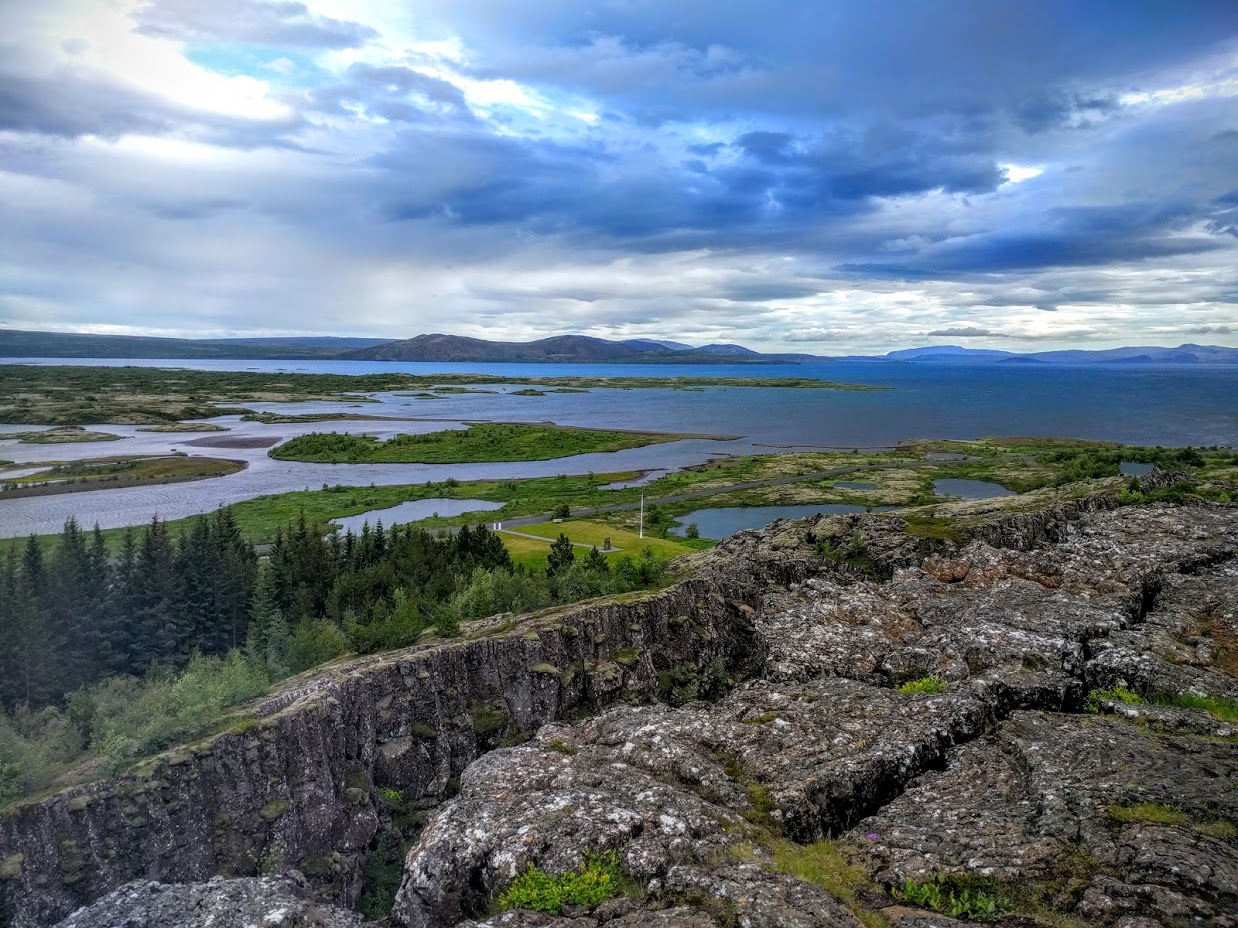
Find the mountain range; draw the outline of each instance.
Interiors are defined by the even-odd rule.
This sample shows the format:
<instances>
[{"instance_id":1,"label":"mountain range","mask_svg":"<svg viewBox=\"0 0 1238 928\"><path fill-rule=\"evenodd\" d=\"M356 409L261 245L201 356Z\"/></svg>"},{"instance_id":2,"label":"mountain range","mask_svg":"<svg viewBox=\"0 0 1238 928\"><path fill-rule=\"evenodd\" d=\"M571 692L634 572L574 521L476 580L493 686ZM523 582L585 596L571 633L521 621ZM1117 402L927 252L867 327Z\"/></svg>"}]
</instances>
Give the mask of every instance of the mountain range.
<instances>
[{"instance_id":1,"label":"mountain range","mask_svg":"<svg viewBox=\"0 0 1238 928\"><path fill-rule=\"evenodd\" d=\"M1140 346L1095 350L1074 349L1023 353L949 345L896 350L883 355L828 357L797 353L761 353L737 344L689 345L674 341L642 338L616 341L580 335L566 335L525 342L506 342L443 334L426 334L403 340L337 337L298 337L195 339L23 331L0 328L0 358L232 359L311 360L360 360L481 363L528 363L795 364L850 360L927 364L1238 364L1238 348L1185 344L1176 347Z\"/></svg>"}]
</instances>

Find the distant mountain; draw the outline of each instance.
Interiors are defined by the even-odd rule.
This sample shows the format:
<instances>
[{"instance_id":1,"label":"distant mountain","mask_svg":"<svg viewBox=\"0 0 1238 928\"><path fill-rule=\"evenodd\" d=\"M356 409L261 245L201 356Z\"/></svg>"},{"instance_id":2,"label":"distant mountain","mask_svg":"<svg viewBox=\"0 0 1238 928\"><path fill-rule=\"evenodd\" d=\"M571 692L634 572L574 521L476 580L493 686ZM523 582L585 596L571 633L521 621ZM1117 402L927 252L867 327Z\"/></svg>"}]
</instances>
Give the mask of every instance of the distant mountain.
<instances>
[{"instance_id":1,"label":"distant mountain","mask_svg":"<svg viewBox=\"0 0 1238 928\"><path fill-rule=\"evenodd\" d=\"M1136 364L1238 364L1238 349L1219 346L1204 346L1192 344L1184 344L1174 348L1169 347L1141 346L1094 350L1081 349L1020 353L990 349L975 349L952 345L916 348L890 352L885 355L885 359L925 363L962 363L969 364L995 362L1005 363Z\"/></svg>"},{"instance_id":2,"label":"distant mountain","mask_svg":"<svg viewBox=\"0 0 1238 928\"><path fill-rule=\"evenodd\" d=\"M999 360L1013 356L1012 352L993 349L975 349L954 345L944 345L906 349L888 352L884 357L893 360L953 362L961 360L973 361L981 359Z\"/></svg>"},{"instance_id":3,"label":"distant mountain","mask_svg":"<svg viewBox=\"0 0 1238 928\"><path fill-rule=\"evenodd\" d=\"M783 359L775 355L765 355L737 345L713 345L697 348L649 339L616 341L577 335L555 337L526 342L503 342L440 334L429 334L351 352L346 357L362 360L464 362L623 363L777 363Z\"/></svg>"},{"instance_id":4,"label":"distant mountain","mask_svg":"<svg viewBox=\"0 0 1238 928\"><path fill-rule=\"evenodd\" d=\"M283 337L216 339L190 339L138 336L35 332L0 328L0 357L17 358L107 358L130 359L270 359L305 360L338 358L345 352L382 344L386 339L334 337Z\"/></svg>"}]
</instances>

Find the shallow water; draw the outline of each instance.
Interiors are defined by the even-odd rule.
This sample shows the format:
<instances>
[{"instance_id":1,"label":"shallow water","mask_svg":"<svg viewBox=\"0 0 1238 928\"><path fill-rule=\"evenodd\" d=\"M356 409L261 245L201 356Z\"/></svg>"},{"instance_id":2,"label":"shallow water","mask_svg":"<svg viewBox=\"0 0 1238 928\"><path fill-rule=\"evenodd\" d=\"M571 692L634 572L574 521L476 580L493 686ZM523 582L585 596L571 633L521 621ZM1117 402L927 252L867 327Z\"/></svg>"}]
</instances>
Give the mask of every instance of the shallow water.
<instances>
[{"instance_id":1,"label":"shallow water","mask_svg":"<svg viewBox=\"0 0 1238 928\"><path fill-rule=\"evenodd\" d=\"M683 536L685 527L690 523L696 523L701 536L718 540L743 529L761 529L778 519L798 519L820 514L824 515L890 511L896 508L891 506L871 507L847 504L795 505L721 508L704 508L679 517L680 526L672 529L673 533Z\"/></svg>"},{"instance_id":2,"label":"shallow water","mask_svg":"<svg viewBox=\"0 0 1238 928\"><path fill-rule=\"evenodd\" d=\"M433 516L450 517L476 511L492 511L502 507L503 503L481 500L434 498L404 502L395 506L332 520L332 524L339 525L341 532L350 531L360 533L365 524L375 527L380 520L384 527L418 521Z\"/></svg>"},{"instance_id":3,"label":"shallow water","mask_svg":"<svg viewBox=\"0 0 1238 928\"><path fill-rule=\"evenodd\" d=\"M944 478L934 480L934 493L941 497L955 497L967 500L984 499L1016 495L1015 491L1010 490L998 484L985 481L957 478Z\"/></svg>"},{"instance_id":4,"label":"shallow water","mask_svg":"<svg viewBox=\"0 0 1238 928\"><path fill-rule=\"evenodd\" d=\"M1155 464L1129 461L1122 461L1119 465L1119 473L1124 476L1143 476L1152 472L1155 468Z\"/></svg>"}]
</instances>

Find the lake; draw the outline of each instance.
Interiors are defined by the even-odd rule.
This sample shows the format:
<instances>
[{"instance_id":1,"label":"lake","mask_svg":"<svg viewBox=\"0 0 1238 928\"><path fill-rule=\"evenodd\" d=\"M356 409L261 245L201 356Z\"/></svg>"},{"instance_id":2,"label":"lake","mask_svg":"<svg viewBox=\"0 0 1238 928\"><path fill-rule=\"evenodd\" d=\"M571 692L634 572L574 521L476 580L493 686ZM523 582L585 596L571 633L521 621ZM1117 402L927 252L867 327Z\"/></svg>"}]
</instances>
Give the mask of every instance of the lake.
<instances>
[{"instance_id":1,"label":"lake","mask_svg":"<svg viewBox=\"0 0 1238 928\"><path fill-rule=\"evenodd\" d=\"M226 437L283 440L308 431L362 431L379 435L460 427L466 420L551 421L566 425L741 435L734 441L691 440L541 462L455 465L382 464L340 465L274 461L263 448L208 449L186 445L194 436L138 432L134 426L107 426L106 430L125 436L124 442L47 446L0 442L0 457L28 467L39 462L121 453L168 453L172 448L247 461L248 468L234 475L194 483L93 491L70 495L0 500L0 537L57 531L70 516L105 528L148 521L152 515L176 519L265 494L316 488L323 484L386 485L455 479L506 478L623 471L670 472L724 455L771 454L798 448L870 448L916 438L973 438L988 435L1033 434L1091 438L1150 445L1238 445L1238 366L933 366L891 362L836 362L806 365L458 364L342 361L170 361L55 359L21 359L20 363L143 366L217 370L356 374L395 371L424 374L476 372L510 377L623 376L811 377L894 388L883 392L739 388L626 390L596 389L586 393L522 396L510 392L448 395L432 402L389 393L374 394L364 411L407 421L262 425L224 416L211 420L232 429ZM357 410L349 403L250 404L254 409L300 413Z\"/></svg>"},{"instance_id":2,"label":"lake","mask_svg":"<svg viewBox=\"0 0 1238 928\"><path fill-rule=\"evenodd\" d=\"M490 511L502 508L502 503L483 500L465 500L445 498L434 498L403 502L395 506L332 520L332 524L339 526L341 533L348 531L359 534L367 523L373 528L380 522L386 527L417 521L434 516L449 517L477 511Z\"/></svg>"}]
</instances>

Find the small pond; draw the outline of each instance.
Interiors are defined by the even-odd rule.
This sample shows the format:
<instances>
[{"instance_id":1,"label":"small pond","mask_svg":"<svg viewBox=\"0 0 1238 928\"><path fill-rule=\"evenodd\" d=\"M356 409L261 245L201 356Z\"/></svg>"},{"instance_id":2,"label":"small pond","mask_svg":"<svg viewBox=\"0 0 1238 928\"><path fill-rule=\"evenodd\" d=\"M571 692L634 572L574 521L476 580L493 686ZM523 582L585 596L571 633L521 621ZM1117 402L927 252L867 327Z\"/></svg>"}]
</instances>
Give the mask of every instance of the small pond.
<instances>
[{"instance_id":1,"label":"small pond","mask_svg":"<svg viewBox=\"0 0 1238 928\"><path fill-rule=\"evenodd\" d=\"M842 504L810 504L775 506L713 508L701 509L679 517L680 526L671 530L681 536L689 523L697 523L701 537L721 539L743 529L761 529L778 519L804 518L818 514L842 514L889 511L898 507L884 506L868 508L860 505Z\"/></svg>"},{"instance_id":2,"label":"small pond","mask_svg":"<svg viewBox=\"0 0 1238 928\"><path fill-rule=\"evenodd\" d=\"M1119 465L1119 473L1124 476L1135 476L1137 477L1146 475L1155 469L1156 464L1130 461L1122 461Z\"/></svg>"},{"instance_id":3,"label":"small pond","mask_svg":"<svg viewBox=\"0 0 1238 928\"><path fill-rule=\"evenodd\" d=\"M983 499L1016 495L1015 492L995 483L976 480L956 478L942 478L934 480L934 493L940 497L955 497L967 500Z\"/></svg>"},{"instance_id":4,"label":"small pond","mask_svg":"<svg viewBox=\"0 0 1238 928\"><path fill-rule=\"evenodd\" d=\"M472 499L431 498L405 502L396 506L332 520L332 524L340 526L341 533L351 530L355 534L360 533L367 521L373 528L379 520L385 527L417 521L436 515L443 517L456 516L467 512L496 510L502 507L503 503Z\"/></svg>"},{"instance_id":5,"label":"small pond","mask_svg":"<svg viewBox=\"0 0 1238 928\"><path fill-rule=\"evenodd\" d=\"M858 481L838 481L833 486L838 489L865 490L876 489L877 485L873 483Z\"/></svg>"}]
</instances>

